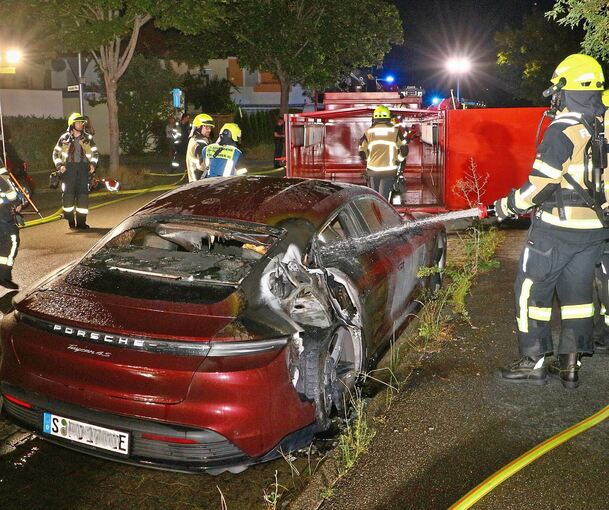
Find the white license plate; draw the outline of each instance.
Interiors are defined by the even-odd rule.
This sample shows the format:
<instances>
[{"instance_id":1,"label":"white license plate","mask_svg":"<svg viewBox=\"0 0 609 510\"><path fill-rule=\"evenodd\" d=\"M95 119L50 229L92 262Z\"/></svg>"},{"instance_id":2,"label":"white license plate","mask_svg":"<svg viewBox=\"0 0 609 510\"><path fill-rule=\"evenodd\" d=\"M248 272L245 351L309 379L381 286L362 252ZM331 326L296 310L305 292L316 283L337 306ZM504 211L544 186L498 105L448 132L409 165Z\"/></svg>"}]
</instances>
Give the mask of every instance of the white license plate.
<instances>
[{"instance_id":1,"label":"white license plate","mask_svg":"<svg viewBox=\"0 0 609 510\"><path fill-rule=\"evenodd\" d=\"M129 454L129 434L124 432L114 430L86 423L45 412L43 422L43 432L61 438L125 455Z\"/></svg>"}]
</instances>

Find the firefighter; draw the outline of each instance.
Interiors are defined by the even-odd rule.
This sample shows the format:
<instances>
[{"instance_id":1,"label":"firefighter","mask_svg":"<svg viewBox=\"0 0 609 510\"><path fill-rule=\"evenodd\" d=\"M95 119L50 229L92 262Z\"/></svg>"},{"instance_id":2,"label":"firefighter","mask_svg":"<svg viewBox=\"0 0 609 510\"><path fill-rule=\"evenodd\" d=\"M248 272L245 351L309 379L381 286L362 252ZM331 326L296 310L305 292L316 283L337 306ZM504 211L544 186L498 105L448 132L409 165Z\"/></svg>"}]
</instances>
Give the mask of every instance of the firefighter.
<instances>
[{"instance_id":1,"label":"firefighter","mask_svg":"<svg viewBox=\"0 0 609 510\"><path fill-rule=\"evenodd\" d=\"M189 183L204 177L206 170L204 166L204 161L203 152L206 146L210 144L210 136L214 123L213 118L209 115L202 113L195 117L192 124L192 128L186 154L186 164Z\"/></svg>"},{"instance_id":2,"label":"firefighter","mask_svg":"<svg viewBox=\"0 0 609 510\"><path fill-rule=\"evenodd\" d=\"M204 149L205 167L207 170L207 177L230 176L245 173L245 169L237 170L236 166L242 153L238 145L241 138L241 130L237 124L233 123L226 123L221 128L218 142L209 145Z\"/></svg>"},{"instance_id":3,"label":"firefighter","mask_svg":"<svg viewBox=\"0 0 609 510\"><path fill-rule=\"evenodd\" d=\"M19 244L19 230L16 224L15 215L18 214L22 206L22 202L19 201L19 194L10 177L1 159L0 160L0 285L11 290L16 290L20 287L12 281L12 270L14 261L16 257Z\"/></svg>"},{"instance_id":4,"label":"firefighter","mask_svg":"<svg viewBox=\"0 0 609 510\"><path fill-rule=\"evenodd\" d=\"M557 113L545 133L528 179L523 186L494 203L499 220L528 211L532 212L531 226L519 263L515 287L516 317L521 358L501 369L501 378L506 381L545 384L548 373L560 379L565 388L576 388L579 383L578 373L582 355L593 353L592 331L595 308L593 302L593 280L595 268L609 234L586 193L585 173L590 169L589 146L592 124L602 123L605 110L601 100L604 79L601 67L594 58L581 54L568 55L558 66L551 79L552 85L543 95L552 94ZM551 329L551 312L555 290L560 301L561 329L558 345L554 351ZM550 362L548 358L555 351L557 358Z\"/></svg>"},{"instance_id":5,"label":"firefighter","mask_svg":"<svg viewBox=\"0 0 609 510\"><path fill-rule=\"evenodd\" d=\"M67 131L61 135L53 151L53 161L57 170L61 174L62 202L63 216L67 221L70 229L88 229L89 227L86 222L88 211L88 185L90 177L95 173L99 157L98 150L91 135L85 132L86 119L82 114L74 112L69 116Z\"/></svg>"},{"instance_id":6,"label":"firefighter","mask_svg":"<svg viewBox=\"0 0 609 510\"><path fill-rule=\"evenodd\" d=\"M398 178L398 174L401 170L401 165L408 153L407 141L399 127L391 123L391 112L386 106L380 105L373 111L372 126L366 130L360 141L359 154L362 161L366 166L365 176L368 186L375 190L388 200L392 189Z\"/></svg>"}]
</instances>

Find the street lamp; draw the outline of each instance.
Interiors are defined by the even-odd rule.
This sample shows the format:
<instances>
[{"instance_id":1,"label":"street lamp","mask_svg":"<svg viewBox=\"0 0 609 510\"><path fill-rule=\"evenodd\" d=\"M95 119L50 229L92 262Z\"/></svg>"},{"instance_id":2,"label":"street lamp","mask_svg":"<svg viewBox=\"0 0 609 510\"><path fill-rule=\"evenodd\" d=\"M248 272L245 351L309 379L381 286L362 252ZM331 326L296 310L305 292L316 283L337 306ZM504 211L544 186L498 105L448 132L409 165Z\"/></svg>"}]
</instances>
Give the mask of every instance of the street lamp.
<instances>
[{"instance_id":1,"label":"street lamp","mask_svg":"<svg viewBox=\"0 0 609 510\"><path fill-rule=\"evenodd\" d=\"M464 57L454 57L449 59L446 63L446 67L449 73L456 75L457 79L457 87L456 92L457 100L460 100L460 77L471 70L471 62L468 58Z\"/></svg>"},{"instance_id":2,"label":"street lamp","mask_svg":"<svg viewBox=\"0 0 609 510\"><path fill-rule=\"evenodd\" d=\"M5 53L5 57L6 63L11 64L16 64L20 61L22 56L22 52L20 50L16 49L8 49Z\"/></svg>"}]
</instances>

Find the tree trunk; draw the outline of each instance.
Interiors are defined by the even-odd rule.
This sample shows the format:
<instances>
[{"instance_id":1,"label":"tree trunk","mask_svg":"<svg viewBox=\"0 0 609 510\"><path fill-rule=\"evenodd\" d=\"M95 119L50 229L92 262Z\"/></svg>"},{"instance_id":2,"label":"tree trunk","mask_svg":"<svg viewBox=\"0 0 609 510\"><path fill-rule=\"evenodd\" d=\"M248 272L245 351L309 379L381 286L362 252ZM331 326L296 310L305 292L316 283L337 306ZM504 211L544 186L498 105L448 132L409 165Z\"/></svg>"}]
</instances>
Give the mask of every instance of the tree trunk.
<instances>
[{"instance_id":1,"label":"tree trunk","mask_svg":"<svg viewBox=\"0 0 609 510\"><path fill-rule=\"evenodd\" d=\"M288 78L280 74L278 77L280 84L280 114L283 115L289 113L289 102L290 82Z\"/></svg>"},{"instance_id":2,"label":"tree trunk","mask_svg":"<svg viewBox=\"0 0 609 510\"><path fill-rule=\"evenodd\" d=\"M114 177L118 177L119 163L119 126L118 115L117 92L117 80L111 77L107 77L105 80L107 97L107 103L109 126L110 163L110 174Z\"/></svg>"}]
</instances>

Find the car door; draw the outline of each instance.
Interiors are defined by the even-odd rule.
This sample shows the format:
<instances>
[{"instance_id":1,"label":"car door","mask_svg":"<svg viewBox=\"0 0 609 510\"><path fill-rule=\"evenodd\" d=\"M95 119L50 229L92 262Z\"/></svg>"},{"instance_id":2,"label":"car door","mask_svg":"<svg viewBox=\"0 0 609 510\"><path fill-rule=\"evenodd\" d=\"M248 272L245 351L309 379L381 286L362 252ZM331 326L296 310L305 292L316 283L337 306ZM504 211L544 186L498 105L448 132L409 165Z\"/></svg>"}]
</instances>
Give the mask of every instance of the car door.
<instances>
[{"instance_id":1,"label":"car door","mask_svg":"<svg viewBox=\"0 0 609 510\"><path fill-rule=\"evenodd\" d=\"M367 195L354 199L351 204L354 216L365 235L378 234L379 238L369 239L366 243L370 291L374 297L372 306L375 325L374 340L378 347L386 340L401 323L407 291L404 286L404 279L411 268L408 255L410 251L408 239L399 232L402 223L398 214L387 204L375 196Z\"/></svg>"}]
</instances>

